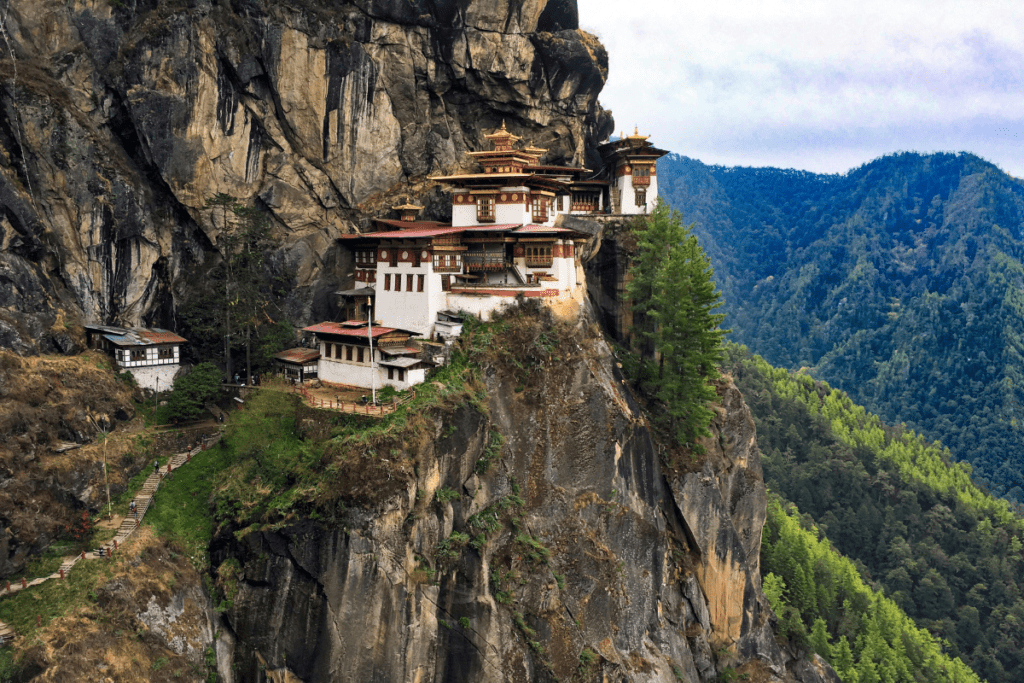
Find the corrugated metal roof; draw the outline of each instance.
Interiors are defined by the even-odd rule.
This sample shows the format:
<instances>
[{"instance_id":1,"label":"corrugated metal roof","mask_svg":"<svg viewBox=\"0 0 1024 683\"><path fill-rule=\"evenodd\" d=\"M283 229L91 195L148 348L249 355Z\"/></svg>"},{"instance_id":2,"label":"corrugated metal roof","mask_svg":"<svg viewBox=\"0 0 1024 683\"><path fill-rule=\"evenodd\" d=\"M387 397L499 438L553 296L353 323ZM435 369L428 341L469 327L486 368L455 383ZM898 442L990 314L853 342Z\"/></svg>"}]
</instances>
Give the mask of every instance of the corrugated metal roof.
<instances>
[{"instance_id":1,"label":"corrugated metal roof","mask_svg":"<svg viewBox=\"0 0 1024 683\"><path fill-rule=\"evenodd\" d=\"M416 354L420 353L420 350L412 347L381 347L380 351L386 355L395 356L412 354Z\"/></svg>"},{"instance_id":2,"label":"corrugated metal roof","mask_svg":"<svg viewBox=\"0 0 1024 683\"><path fill-rule=\"evenodd\" d=\"M403 368L407 368L423 362L418 358L408 357L399 357L381 360L378 365Z\"/></svg>"},{"instance_id":3,"label":"corrugated metal roof","mask_svg":"<svg viewBox=\"0 0 1024 683\"><path fill-rule=\"evenodd\" d=\"M139 333L141 337L148 339L152 343L160 344L163 343L179 343L186 342L187 340L170 331L158 328L140 328L134 331Z\"/></svg>"},{"instance_id":4,"label":"corrugated metal roof","mask_svg":"<svg viewBox=\"0 0 1024 683\"><path fill-rule=\"evenodd\" d=\"M320 359L320 354L318 350L312 349L294 348L282 351L274 355L274 358L287 362L298 363L305 363Z\"/></svg>"},{"instance_id":5,"label":"corrugated metal roof","mask_svg":"<svg viewBox=\"0 0 1024 683\"><path fill-rule=\"evenodd\" d=\"M184 338L172 332L159 328L133 328L129 329L109 326L87 325L86 329L103 332L102 336L116 345L123 346L148 346L160 344L178 344L188 342Z\"/></svg>"}]
</instances>

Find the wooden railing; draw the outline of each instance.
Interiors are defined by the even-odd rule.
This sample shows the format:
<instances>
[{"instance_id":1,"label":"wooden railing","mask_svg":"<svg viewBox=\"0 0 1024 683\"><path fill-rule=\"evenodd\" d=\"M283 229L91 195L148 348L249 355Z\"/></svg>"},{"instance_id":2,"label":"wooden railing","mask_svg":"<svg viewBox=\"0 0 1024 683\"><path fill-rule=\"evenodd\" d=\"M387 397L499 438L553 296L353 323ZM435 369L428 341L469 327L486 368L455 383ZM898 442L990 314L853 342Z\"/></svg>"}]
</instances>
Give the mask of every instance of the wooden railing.
<instances>
[{"instance_id":1,"label":"wooden railing","mask_svg":"<svg viewBox=\"0 0 1024 683\"><path fill-rule=\"evenodd\" d=\"M304 387L294 387L294 393L300 393L312 408L337 411L354 414L360 414L377 417L392 414L400 407L407 404L416 398L415 388L410 389L410 394L404 397L395 397L390 403L374 405L357 401L350 402L319 398L315 396Z\"/></svg>"}]
</instances>

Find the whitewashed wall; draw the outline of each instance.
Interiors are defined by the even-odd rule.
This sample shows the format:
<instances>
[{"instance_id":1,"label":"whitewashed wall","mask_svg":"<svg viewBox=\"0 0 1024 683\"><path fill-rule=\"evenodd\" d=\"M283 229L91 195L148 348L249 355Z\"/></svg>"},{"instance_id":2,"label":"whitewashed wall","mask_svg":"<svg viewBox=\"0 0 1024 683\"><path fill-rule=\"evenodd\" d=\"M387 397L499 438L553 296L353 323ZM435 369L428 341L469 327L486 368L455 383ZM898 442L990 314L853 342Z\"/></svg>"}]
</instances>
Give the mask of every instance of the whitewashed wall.
<instances>
[{"instance_id":1,"label":"whitewashed wall","mask_svg":"<svg viewBox=\"0 0 1024 683\"><path fill-rule=\"evenodd\" d=\"M181 368L179 364L166 364L164 365L155 365L131 367L127 369L133 376L140 387L154 391L158 390L162 392L172 389L173 379Z\"/></svg>"}]
</instances>

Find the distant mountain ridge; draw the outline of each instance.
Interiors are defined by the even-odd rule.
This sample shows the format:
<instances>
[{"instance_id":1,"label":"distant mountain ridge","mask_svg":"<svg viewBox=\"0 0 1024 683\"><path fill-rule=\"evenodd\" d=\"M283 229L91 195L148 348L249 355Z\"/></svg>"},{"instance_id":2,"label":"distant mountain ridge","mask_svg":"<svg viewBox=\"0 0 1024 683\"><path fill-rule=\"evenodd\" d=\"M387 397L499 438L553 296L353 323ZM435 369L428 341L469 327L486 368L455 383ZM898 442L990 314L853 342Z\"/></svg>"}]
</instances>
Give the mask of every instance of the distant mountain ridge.
<instances>
[{"instance_id":1,"label":"distant mountain ridge","mask_svg":"<svg viewBox=\"0 0 1024 683\"><path fill-rule=\"evenodd\" d=\"M841 175L823 175L802 171L711 166L673 153L658 163L660 194L691 223L714 264L732 336L774 364L792 368L810 367L813 375L847 391L854 400L891 421L901 421L950 447L954 455L973 464L976 475L998 494L1024 501L1024 339L1024 188L1019 181L975 155L902 153L883 157Z\"/></svg>"}]
</instances>

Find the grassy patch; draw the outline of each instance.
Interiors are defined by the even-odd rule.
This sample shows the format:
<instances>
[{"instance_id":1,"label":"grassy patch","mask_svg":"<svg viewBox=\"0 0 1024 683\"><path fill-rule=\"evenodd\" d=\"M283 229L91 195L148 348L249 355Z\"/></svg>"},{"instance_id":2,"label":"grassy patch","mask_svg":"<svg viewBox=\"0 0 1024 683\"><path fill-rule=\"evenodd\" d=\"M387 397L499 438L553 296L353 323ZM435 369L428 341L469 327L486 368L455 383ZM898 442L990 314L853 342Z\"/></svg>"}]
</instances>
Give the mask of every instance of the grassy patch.
<instances>
[{"instance_id":1,"label":"grassy patch","mask_svg":"<svg viewBox=\"0 0 1024 683\"><path fill-rule=\"evenodd\" d=\"M37 630L37 615L41 616L43 626L47 625L52 619L66 615L76 608L90 603L95 600L95 588L99 577L109 578L113 576L114 570L110 562L98 561L86 561L78 564L70 571L64 581L52 580L0 600L0 619L12 627L14 631L30 640Z\"/></svg>"},{"instance_id":2,"label":"grassy patch","mask_svg":"<svg viewBox=\"0 0 1024 683\"><path fill-rule=\"evenodd\" d=\"M165 480L155 495L154 503L145 516L145 523L152 525L159 534L179 544L200 571L205 570L208 564L208 548L213 532L213 520L209 502L217 477L234 464L238 457L236 448L223 441L216 446L195 456L190 463L176 470L170 480Z\"/></svg>"}]
</instances>

